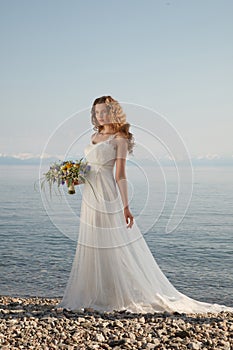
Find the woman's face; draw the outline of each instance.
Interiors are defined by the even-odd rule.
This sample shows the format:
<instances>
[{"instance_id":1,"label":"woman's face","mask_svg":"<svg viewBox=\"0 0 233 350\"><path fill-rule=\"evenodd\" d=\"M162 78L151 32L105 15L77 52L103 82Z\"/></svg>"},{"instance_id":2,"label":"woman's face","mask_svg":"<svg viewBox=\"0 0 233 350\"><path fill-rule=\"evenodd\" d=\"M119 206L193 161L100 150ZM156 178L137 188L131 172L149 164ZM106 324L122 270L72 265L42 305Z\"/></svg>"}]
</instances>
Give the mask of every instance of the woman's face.
<instances>
[{"instance_id":1,"label":"woman's face","mask_svg":"<svg viewBox=\"0 0 233 350\"><path fill-rule=\"evenodd\" d=\"M109 124L110 122L110 117L108 113L107 107L105 103L103 103L95 105L95 112L96 118L99 124L100 125Z\"/></svg>"}]
</instances>

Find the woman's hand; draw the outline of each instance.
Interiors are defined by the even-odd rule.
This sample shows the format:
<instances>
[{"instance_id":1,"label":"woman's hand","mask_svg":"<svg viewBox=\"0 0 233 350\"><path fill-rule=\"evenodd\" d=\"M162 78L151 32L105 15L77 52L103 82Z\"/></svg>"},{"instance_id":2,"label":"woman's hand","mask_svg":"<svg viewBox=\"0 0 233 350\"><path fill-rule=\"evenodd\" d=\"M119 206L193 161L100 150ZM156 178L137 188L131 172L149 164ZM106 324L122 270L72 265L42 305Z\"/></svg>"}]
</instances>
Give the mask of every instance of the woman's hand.
<instances>
[{"instance_id":1,"label":"woman's hand","mask_svg":"<svg viewBox=\"0 0 233 350\"><path fill-rule=\"evenodd\" d=\"M79 182L77 181L73 181L74 186L75 185L79 185ZM68 180L66 180L66 183L68 187Z\"/></svg>"},{"instance_id":2,"label":"woman's hand","mask_svg":"<svg viewBox=\"0 0 233 350\"><path fill-rule=\"evenodd\" d=\"M134 218L130 211L128 207L125 207L124 210L124 215L126 220L127 228L131 228L133 224L133 220ZM129 220L129 224L128 222Z\"/></svg>"}]
</instances>

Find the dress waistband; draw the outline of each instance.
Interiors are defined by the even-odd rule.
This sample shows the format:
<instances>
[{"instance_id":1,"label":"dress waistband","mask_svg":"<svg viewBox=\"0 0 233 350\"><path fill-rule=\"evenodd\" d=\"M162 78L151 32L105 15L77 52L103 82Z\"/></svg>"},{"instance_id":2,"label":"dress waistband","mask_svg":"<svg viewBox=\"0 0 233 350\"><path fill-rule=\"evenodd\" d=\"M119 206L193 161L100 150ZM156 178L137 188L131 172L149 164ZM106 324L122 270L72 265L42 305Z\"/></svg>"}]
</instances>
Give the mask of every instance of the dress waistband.
<instances>
[{"instance_id":1,"label":"dress waistband","mask_svg":"<svg viewBox=\"0 0 233 350\"><path fill-rule=\"evenodd\" d=\"M103 167L111 167L112 169L113 165L107 164L103 164L95 162L89 162L90 167L92 165L97 165Z\"/></svg>"}]
</instances>

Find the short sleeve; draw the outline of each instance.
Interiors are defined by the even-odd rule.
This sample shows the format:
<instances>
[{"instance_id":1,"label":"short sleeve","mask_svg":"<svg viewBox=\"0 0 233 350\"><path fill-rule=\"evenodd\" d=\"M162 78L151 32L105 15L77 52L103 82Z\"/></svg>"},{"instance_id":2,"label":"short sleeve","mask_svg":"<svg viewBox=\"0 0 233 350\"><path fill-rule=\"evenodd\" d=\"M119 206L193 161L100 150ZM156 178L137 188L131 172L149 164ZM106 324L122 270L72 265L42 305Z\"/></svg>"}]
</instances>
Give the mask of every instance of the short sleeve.
<instances>
[{"instance_id":1,"label":"short sleeve","mask_svg":"<svg viewBox=\"0 0 233 350\"><path fill-rule=\"evenodd\" d=\"M124 138L126 137L121 137L119 136L115 138L116 146L116 158L121 158L125 159L127 158L128 148L128 139Z\"/></svg>"}]
</instances>

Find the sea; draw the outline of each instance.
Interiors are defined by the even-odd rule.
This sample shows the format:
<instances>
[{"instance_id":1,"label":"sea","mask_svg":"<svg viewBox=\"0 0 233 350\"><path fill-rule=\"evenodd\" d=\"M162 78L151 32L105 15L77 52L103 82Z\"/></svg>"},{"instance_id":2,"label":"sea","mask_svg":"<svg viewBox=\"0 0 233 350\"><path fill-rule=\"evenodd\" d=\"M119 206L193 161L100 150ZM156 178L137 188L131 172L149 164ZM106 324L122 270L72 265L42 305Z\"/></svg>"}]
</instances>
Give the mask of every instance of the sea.
<instances>
[{"instance_id":1,"label":"sea","mask_svg":"<svg viewBox=\"0 0 233 350\"><path fill-rule=\"evenodd\" d=\"M197 300L233 306L233 166L198 166L193 169L193 179L181 177L181 184L173 169L168 167L162 177L160 170L156 167L145 166L142 172L129 165L128 170L130 208L158 265L173 285L181 292ZM61 192L53 192L51 198L46 187L41 191L39 180L41 173L38 165L0 165L0 264L0 295L23 296L62 297L70 272L76 248L79 224L79 217L82 194L82 185L77 187L76 194L72 195L67 194L67 189L63 186ZM168 224L172 216L175 219L169 233ZM174 209L178 196L180 205Z\"/></svg>"}]
</instances>

